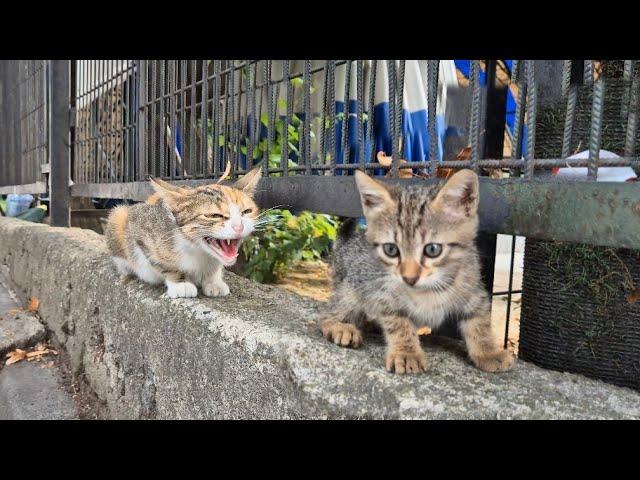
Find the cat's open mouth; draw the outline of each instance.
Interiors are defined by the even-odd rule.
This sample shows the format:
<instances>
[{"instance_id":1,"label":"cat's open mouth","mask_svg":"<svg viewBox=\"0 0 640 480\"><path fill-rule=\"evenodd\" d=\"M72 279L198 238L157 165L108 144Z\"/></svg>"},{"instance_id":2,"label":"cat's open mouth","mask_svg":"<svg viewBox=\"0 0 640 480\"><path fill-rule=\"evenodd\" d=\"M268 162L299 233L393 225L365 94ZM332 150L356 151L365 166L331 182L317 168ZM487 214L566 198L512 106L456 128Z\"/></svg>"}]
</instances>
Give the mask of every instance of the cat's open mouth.
<instances>
[{"instance_id":1,"label":"cat's open mouth","mask_svg":"<svg viewBox=\"0 0 640 480\"><path fill-rule=\"evenodd\" d=\"M229 261L236 258L238 254L238 250L240 243L240 239L219 239L212 237L207 237L205 240L210 247L224 259Z\"/></svg>"}]
</instances>

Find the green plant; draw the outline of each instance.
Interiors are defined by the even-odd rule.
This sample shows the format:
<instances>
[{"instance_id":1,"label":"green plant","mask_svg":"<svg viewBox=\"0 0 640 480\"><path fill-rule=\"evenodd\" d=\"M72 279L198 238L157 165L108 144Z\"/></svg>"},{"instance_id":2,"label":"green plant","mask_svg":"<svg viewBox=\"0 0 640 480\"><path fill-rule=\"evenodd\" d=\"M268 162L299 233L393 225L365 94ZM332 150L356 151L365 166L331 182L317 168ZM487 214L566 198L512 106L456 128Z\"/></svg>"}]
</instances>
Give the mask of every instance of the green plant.
<instances>
[{"instance_id":1,"label":"green plant","mask_svg":"<svg viewBox=\"0 0 640 480\"><path fill-rule=\"evenodd\" d=\"M263 283L271 283L282 277L292 266L295 262L300 261L318 260L328 253L331 243L335 240L338 222L336 218L327 215L304 212L297 216L286 210L273 210L268 213L273 217L273 221L266 223L262 230L248 239L243 245L242 252L244 263L244 275L253 280Z\"/></svg>"}]
</instances>

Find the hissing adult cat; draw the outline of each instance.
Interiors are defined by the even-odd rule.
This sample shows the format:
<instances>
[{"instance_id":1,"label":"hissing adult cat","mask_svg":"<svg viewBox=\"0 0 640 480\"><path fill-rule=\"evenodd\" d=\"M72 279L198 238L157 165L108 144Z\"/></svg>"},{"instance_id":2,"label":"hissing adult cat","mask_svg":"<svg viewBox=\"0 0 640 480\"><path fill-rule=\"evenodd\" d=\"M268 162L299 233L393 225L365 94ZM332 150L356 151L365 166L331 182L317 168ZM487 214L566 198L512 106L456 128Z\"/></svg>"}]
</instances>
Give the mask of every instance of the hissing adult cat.
<instances>
[{"instance_id":1,"label":"hissing adult cat","mask_svg":"<svg viewBox=\"0 0 640 480\"><path fill-rule=\"evenodd\" d=\"M223 267L233 265L236 261L239 248L244 238L253 232L258 216L258 208L252 198L261 175L261 167L256 167L235 183L233 187L214 184L195 188L177 187L157 179L150 180L156 193L146 202L130 206L120 206L114 209L109 216L105 229L106 238L113 260L122 275L134 274L143 281L152 284L165 283L167 296L173 298L197 296L197 285L201 286L204 295L213 297L229 295L229 288L222 278Z\"/></svg>"},{"instance_id":2,"label":"hissing adult cat","mask_svg":"<svg viewBox=\"0 0 640 480\"><path fill-rule=\"evenodd\" d=\"M367 226L365 233L355 231L356 221L350 220L343 226L332 261L334 293L318 319L324 336L340 346L357 348L363 341L358 325L365 319L381 326L387 342L386 369L400 374L423 372L427 366L426 356L420 345L416 327L425 325L435 329L446 320L456 321L467 348L470 359L480 369L492 372L509 370L513 364L513 355L498 346L498 340L492 337L489 296L481 283L480 264L475 242L478 226L477 212L479 189L477 174L469 170L462 170L451 177L444 186L412 186L405 189L383 184L358 171L355 177Z\"/></svg>"}]
</instances>

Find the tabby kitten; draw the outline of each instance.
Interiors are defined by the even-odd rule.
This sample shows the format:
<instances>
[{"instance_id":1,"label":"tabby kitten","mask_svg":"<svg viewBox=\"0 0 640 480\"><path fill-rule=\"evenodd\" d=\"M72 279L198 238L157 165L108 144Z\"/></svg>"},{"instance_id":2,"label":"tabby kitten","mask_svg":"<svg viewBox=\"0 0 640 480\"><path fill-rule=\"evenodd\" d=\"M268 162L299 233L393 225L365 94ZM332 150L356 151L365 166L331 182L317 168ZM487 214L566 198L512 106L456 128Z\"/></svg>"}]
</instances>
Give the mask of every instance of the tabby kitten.
<instances>
[{"instance_id":1,"label":"tabby kitten","mask_svg":"<svg viewBox=\"0 0 640 480\"><path fill-rule=\"evenodd\" d=\"M150 179L156 193L146 202L130 206L119 206L110 213L105 228L107 243L119 272L124 275L134 274L143 281L152 284L164 283L167 289L166 294L169 298L197 297L197 285L201 286L204 295L213 297L229 295L229 288L222 278L223 267L232 265L236 262L239 248L244 238L253 233L258 215L258 208L252 198L261 175L261 168L257 166L232 186L214 184L194 188L173 186L159 179Z\"/></svg>"},{"instance_id":2,"label":"tabby kitten","mask_svg":"<svg viewBox=\"0 0 640 480\"><path fill-rule=\"evenodd\" d=\"M478 227L477 212L479 189L477 174L469 170L461 170L451 177L444 186L411 186L405 189L383 184L357 170L355 177L367 226L365 233L355 231L356 220L347 221L341 230L332 261L334 294L319 316L320 327L326 338L341 346L357 348L363 342L359 327L365 319L380 326L387 341L386 369L401 374L422 372L428 366L415 328L425 325L435 329L446 321L455 321L466 344L469 356L475 366L485 371L496 372L510 370L515 358L507 351L502 349L492 334L490 315L490 299L481 281L479 257L474 243Z\"/></svg>"}]
</instances>

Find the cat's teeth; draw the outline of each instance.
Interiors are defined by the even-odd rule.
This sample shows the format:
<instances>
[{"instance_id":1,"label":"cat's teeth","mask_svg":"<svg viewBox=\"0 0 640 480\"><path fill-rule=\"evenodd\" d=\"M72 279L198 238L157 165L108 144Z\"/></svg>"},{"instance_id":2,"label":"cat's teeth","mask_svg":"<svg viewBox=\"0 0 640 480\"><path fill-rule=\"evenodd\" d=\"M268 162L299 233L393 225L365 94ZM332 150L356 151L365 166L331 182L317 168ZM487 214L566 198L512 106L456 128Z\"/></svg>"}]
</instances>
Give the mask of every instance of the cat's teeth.
<instances>
[{"instance_id":1,"label":"cat's teeth","mask_svg":"<svg viewBox=\"0 0 640 480\"><path fill-rule=\"evenodd\" d=\"M227 245L230 245L230 241L228 238L226 241Z\"/></svg>"}]
</instances>

